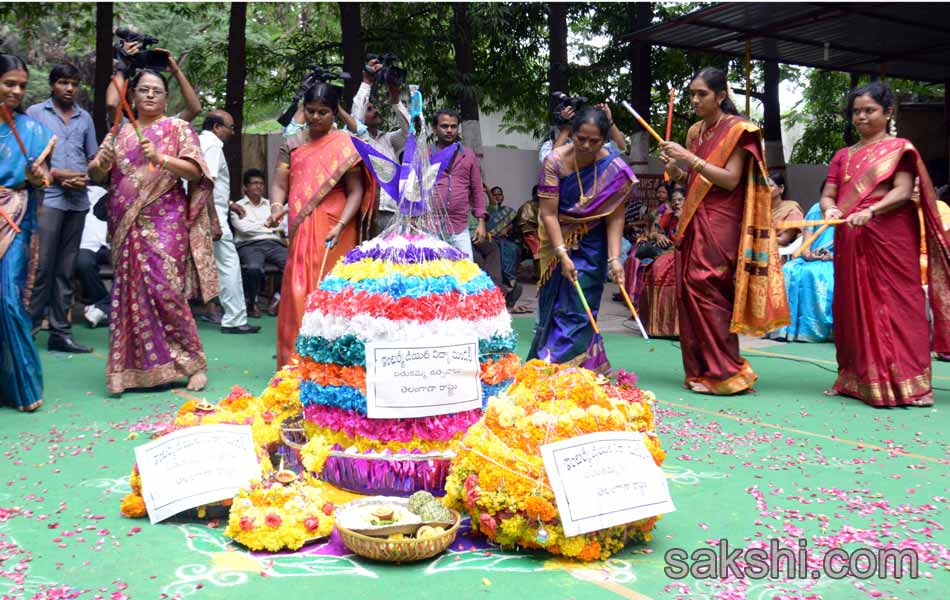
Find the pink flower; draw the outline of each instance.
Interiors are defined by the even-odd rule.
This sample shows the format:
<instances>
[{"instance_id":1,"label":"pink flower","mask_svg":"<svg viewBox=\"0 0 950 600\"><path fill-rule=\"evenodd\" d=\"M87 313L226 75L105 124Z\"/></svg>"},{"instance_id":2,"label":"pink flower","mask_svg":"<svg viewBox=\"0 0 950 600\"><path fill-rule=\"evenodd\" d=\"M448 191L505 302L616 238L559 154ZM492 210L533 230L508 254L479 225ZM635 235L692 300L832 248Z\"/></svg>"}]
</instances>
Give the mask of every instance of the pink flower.
<instances>
[{"instance_id":1,"label":"pink flower","mask_svg":"<svg viewBox=\"0 0 950 600\"><path fill-rule=\"evenodd\" d=\"M244 531L252 531L254 528L254 521L249 517L245 516L241 518L239 524L241 529Z\"/></svg>"},{"instance_id":2,"label":"pink flower","mask_svg":"<svg viewBox=\"0 0 950 600\"><path fill-rule=\"evenodd\" d=\"M265 519L265 523L269 526L273 528L279 527L282 523L282 519L279 515L272 513L268 513Z\"/></svg>"},{"instance_id":3,"label":"pink flower","mask_svg":"<svg viewBox=\"0 0 950 600\"><path fill-rule=\"evenodd\" d=\"M309 531L315 531L319 528L320 522L317 516L312 516L305 519L304 524L305 528Z\"/></svg>"},{"instance_id":4,"label":"pink flower","mask_svg":"<svg viewBox=\"0 0 950 600\"><path fill-rule=\"evenodd\" d=\"M330 516L332 515L335 509L334 503L328 502L323 505L322 510L322 511L325 515Z\"/></svg>"},{"instance_id":5,"label":"pink flower","mask_svg":"<svg viewBox=\"0 0 950 600\"><path fill-rule=\"evenodd\" d=\"M494 538L496 534L497 523L489 513L481 513L479 517L480 524L480 528L489 538Z\"/></svg>"},{"instance_id":6,"label":"pink flower","mask_svg":"<svg viewBox=\"0 0 950 600\"><path fill-rule=\"evenodd\" d=\"M476 502L477 502L479 496L477 475L473 473L467 477L463 485L465 496L464 504L469 511L474 511Z\"/></svg>"}]
</instances>

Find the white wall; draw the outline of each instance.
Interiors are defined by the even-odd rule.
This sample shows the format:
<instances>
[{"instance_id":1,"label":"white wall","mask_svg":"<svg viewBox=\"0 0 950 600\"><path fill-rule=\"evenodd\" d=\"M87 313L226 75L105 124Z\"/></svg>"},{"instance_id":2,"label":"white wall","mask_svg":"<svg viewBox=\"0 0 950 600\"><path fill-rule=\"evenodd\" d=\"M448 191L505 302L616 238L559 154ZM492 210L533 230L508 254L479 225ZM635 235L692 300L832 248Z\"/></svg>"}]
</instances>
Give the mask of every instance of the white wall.
<instances>
[{"instance_id":1,"label":"white wall","mask_svg":"<svg viewBox=\"0 0 950 600\"><path fill-rule=\"evenodd\" d=\"M530 199L532 187L537 184L540 167L537 151L485 146L482 163L483 179L489 187L501 186L505 193L505 205L517 208Z\"/></svg>"}]
</instances>

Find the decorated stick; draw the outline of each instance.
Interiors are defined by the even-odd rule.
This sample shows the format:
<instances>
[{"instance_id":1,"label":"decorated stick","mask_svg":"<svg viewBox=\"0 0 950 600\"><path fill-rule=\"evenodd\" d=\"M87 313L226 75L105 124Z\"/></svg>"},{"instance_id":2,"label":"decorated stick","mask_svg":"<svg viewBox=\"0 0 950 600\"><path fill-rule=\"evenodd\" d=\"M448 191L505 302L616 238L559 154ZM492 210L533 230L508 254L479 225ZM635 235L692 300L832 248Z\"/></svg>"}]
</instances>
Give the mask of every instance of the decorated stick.
<instances>
[{"instance_id":1,"label":"decorated stick","mask_svg":"<svg viewBox=\"0 0 950 600\"><path fill-rule=\"evenodd\" d=\"M115 117L113 126L111 132L112 139L111 142L113 149L115 146L117 135L121 123L123 111L121 105L115 108ZM120 97L124 98L127 92L128 86L128 80L123 84L123 88L120 93Z\"/></svg>"},{"instance_id":2,"label":"decorated stick","mask_svg":"<svg viewBox=\"0 0 950 600\"><path fill-rule=\"evenodd\" d=\"M17 224L4 209L0 206L0 217L7 221L7 222L15 233L20 233L21 231Z\"/></svg>"},{"instance_id":3,"label":"decorated stick","mask_svg":"<svg viewBox=\"0 0 950 600\"><path fill-rule=\"evenodd\" d=\"M777 229L787 229L821 226L836 226L846 223L846 220L842 219L821 219L819 220L788 220L776 222L775 227Z\"/></svg>"},{"instance_id":4,"label":"decorated stick","mask_svg":"<svg viewBox=\"0 0 950 600\"><path fill-rule=\"evenodd\" d=\"M141 142L143 138L138 124L133 112L127 101L126 97L120 88L115 77L112 77L112 84L119 94L120 104L126 115L132 124L138 139Z\"/></svg>"},{"instance_id":5,"label":"decorated stick","mask_svg":"<svg viewBox=\"0 0 950 600\"><path fill-rule=\"evenodd\" d=\"M599 335L600 333L598 326L589 306L578 279L574 279L574 284L589 320L594 330L595 334Z\"/></svg>"},{"instance_id":6,"label":"decorated stick","mask_svg":"<svg viewBox=\"0 0 950 600\"><path fill-rule=\"evenodd\" d=\"M669 99L665 140L669 141L671 137L671 133L675 96L675 88L671 87ZM668 171L664 170L664 181L669 182L671 178Z\"/></svg>"},{"instance_id":7,"label":"decorated stick","mask_svg":"<svg viewBox=\"0 0 950 600\"><path fill-rule=\"evenodd\" d=\"M331 241L330 243L329 239L326 243L326 247L321 263L318 279L318 283L322 281L324 273L326 263L329 251L332 247Z\"/></svg>"},{"instance_id":8,"label":"decorated stick","mask_svg":"<svg viewBox=\"0 0 950 600\"><path fill-rule=\"evenodd\" d=\"M8 124L22 153L28 164L32 162L31 161L24 143L16 127L14 119L6 105L7 104L0 104L0 108L2 108L4 118Z\"/></svg>"},{"instance_id":9,"label":"decorated stick","mask_svg":"<svg viewBox=\"0 0 950 600\"><path fill-rule=\"evenodd\" d=\"M630 112L641 126L656 139L658 143L663 143L665 140L659 136L659 135L625 99L622 103L625 108Z\"/></svg>"},{"instance_id":10,"label":"decorated stick","mask_svg":"<svg viewBox=\"0 0 950 600\"><path fill-rule=\"evenodd\" d=\"M648 340L650 339L626 290L622 284L620 287L620 291L629 309L639 328L644 339Z\"/></svg>"},{"instance_id":11,"label":"decorated stick","mask_svg":"<svg viewBox=\"0 0 950 600\"><path fill-rule=\"evenodd\" d=\"M802 253L808 250L813 243L830 225L827 223L823 225L810 236L804 240L802 244L792 255L793 259L800 257Z\"/></svg>"}]
</instances>

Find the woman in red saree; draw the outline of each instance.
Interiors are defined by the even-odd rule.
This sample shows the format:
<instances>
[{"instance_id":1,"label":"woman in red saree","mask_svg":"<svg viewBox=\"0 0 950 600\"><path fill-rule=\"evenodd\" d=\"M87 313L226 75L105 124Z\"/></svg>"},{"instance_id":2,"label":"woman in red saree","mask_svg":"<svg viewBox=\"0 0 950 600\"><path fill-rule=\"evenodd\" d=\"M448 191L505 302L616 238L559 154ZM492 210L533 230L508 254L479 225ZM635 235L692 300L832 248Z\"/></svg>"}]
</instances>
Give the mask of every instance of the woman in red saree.
<instances>
[{"instance_id":1,"label":"woman in red saree","mask_svg":"<svg viewBox=\"0 0 950 600\"><path fill-rule=\"evenodd\" d=\"M339 95L334 87L319 82L304 95L304 114L308 128L287 139L281 147L271 195L272 222L278 223L285 212L288 216L289 252L281 290L278 318L277 369L291 362L308 295L319 286L321 279L332 269L334 264L367 235L372 218L375 183L363 165L348 133L332 128L339 110Z\"/></svg>"},{"instance_id":2,"label":"woman in red saree","mask_svg":"<svg viewBox=\"0 0 950 600\"><path fill-rule=\"evenodd\" d=\"M846 219L847 224L837 227L835 239L833 319L839 376L829 394L849 395L877 407L932 405L931 370L931 342L921 270L921 220L928 261L927 276L933 319L932 347L939 353L950 352L950 253L946 233L942 230L933 185L916 149L908 140L888 136L887 129L894 107L894 97L884 82L874 82L851 93L849 100L849 114L862 139L854 146L841 149L833 158L821 200L825 219ZM915 182L919 188L919 201L914 193Z\"/></svg>"},{"instance_id":3,"label":"woman in red saree","mask_svg":"<svg viewBox=\"0 0 950 600\"><path fill-rule=\"evenodd\" d=\"M111 304L109 353L106 371L108 392L118 394L129 388L153 387L187 377L189 390L200 390L206 385L206 359L188 301L193 296L206 302L218 294L218 282L213 253L208 209L212 186L195 132L187 122L164 116L168 85L157 72L141 69L129 86L138 116L136 124L124 124L115 135L107 136L89 167L90 177L101 182L111 173L111 194L109 217L114 275ZM191 182L186 193L182 180Z\"/></svg>"},{"instance_id":4,"label":"woman in red saree","mask_svg":"<svg viewBox=\"0 0 950 600\"><path fill-rule=\"evenodd\" d=\"M704 68L690 82L690 100L700 121L689 129L685 148L674 142L663 142L660 158L666 162L673 177L687 180L687 196L676 233L676 272L679 306L679 331L685 374L685 386L694 392L722 395L738 393L750 389L758 377L740 354L737 333L760 336L769 330L789 323L788 310L775 241L771 227L771 201L760 128L740 116L728 96L726 76L720 69ZM689 167L688 176L675 162L682 161Z\"/></svg>"}]
</instances>

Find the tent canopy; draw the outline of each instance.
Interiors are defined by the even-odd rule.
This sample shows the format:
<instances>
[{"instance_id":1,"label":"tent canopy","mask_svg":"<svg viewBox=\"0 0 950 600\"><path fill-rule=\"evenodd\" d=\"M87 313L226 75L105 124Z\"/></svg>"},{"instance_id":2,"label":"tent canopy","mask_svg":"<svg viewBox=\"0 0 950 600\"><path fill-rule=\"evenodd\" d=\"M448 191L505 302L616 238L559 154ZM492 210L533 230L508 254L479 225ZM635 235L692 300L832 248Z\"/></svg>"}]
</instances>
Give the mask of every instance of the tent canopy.
<instances>
[{"instance_id":1,"label":"tent canopy","mask_svg":"<svg viewBox=\"0 0 950 600\"><path fill-rule=\"evenodd\" d=\"M749 3L726 2L698 10L684 16L632 32L624 39L643 41L658 45L695 51L745 56L747 41L751 43L751 58L818 68L941 83L950 80L950 4L890 2L871 3Z\"/></svg>"}]
</instances>

